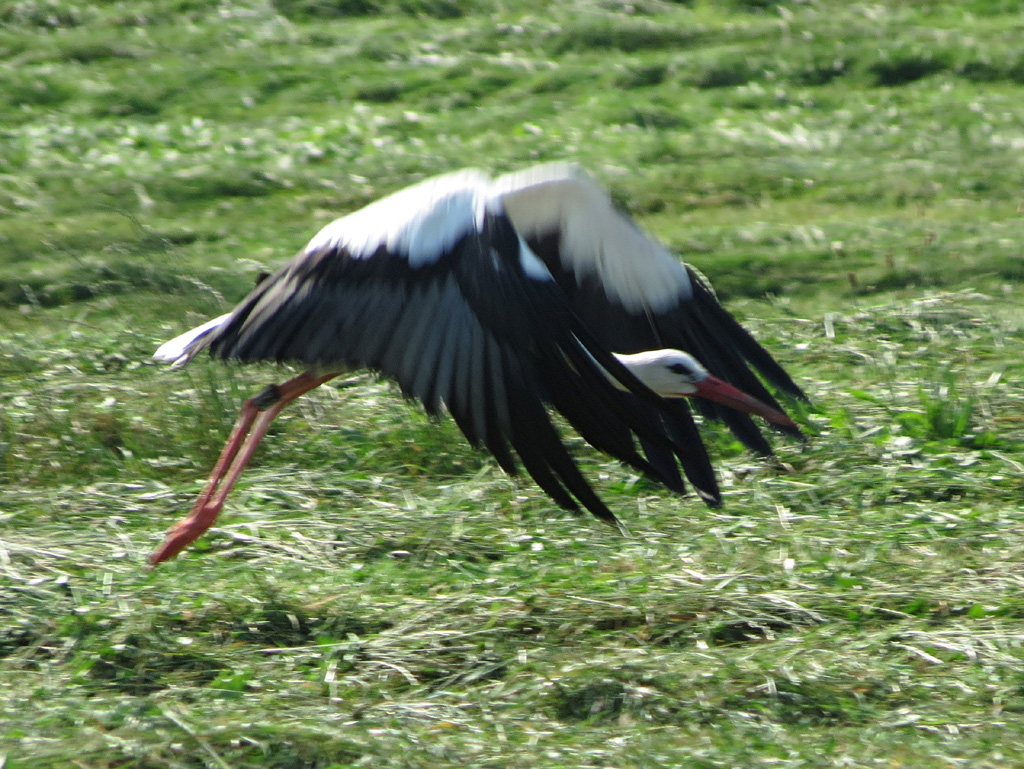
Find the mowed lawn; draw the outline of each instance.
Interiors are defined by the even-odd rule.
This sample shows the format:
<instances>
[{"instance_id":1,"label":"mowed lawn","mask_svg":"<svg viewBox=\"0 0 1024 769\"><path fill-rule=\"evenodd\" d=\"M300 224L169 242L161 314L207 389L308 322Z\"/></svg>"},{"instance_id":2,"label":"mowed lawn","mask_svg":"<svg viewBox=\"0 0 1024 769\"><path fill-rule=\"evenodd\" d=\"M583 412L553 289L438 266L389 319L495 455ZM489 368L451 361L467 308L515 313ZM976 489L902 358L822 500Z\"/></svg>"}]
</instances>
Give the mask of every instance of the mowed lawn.
<instances>
[{"instance_id":1,"label":"mowed lawn","mask_svg":"<svg viewBox=\"0 0 1024 769\"><path fill-rule=\"evenodd\" d=\"M20 0L0 3L0 767L7 769L458 767L1018 767L1024 746L1024 3L1007 0L951 2L538 2L527 0L284 0L260 2ZM262 271L285 260L330 219L424 177L470 165L500 173L550 159L584 164L638 222L709 277L725 303L784 364L814 401L794 411L809 440L775 439L778 462L759 461L716 425L704 426L726 499L719 510L670 494L565 434L597 490L630 527L632 537L560 510L527 479L511 479L465 442L450 419L432 420L388 383L362 372L305 397L282 415L212 531L177 560L150 571L145 558L193 502L245 397L291 374L276 367L234 368L201 360L173 372L149 361L159 342L232 307Z\"/></svg>"}]
</instances>

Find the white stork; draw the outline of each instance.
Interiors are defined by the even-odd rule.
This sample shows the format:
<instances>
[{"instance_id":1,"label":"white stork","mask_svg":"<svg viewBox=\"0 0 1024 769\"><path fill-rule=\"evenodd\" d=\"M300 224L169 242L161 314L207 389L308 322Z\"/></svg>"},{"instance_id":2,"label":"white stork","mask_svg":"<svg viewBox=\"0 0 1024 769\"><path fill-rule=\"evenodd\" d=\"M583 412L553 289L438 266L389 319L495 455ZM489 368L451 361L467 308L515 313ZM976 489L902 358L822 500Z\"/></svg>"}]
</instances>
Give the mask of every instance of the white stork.
<instances>
[{"instance_id":1,"label":"white stork","mask_svg":"<svg viewBox=\"0 0 1024 769\"><path fill-rule=\"evenodd\" d=\"M772 449L748 415L757 414L793 436L801 434L749 366L776 388L800 399L805 396L773 358L724 310L701 279L614 207L608 195L575 167L555 163L492 179L477 171L463 171L418 183L327 225L284 267L264 280L232 311L161 345L154 357L181 365L204 349L222 360L289 362L306 367L305 372L246 401L237 424L191 514L177 525L150 559L153 565L173 557L210 527L270 423L289 402L346 370L369 367L390 377L434 415L445 406L471 444L486 447L506 472L516 474L518 459L542 489L564 508L578 510L580 504L603 521L619 523L581 474L549 418L548 407L560 412L587 442L680 492L685 489L679 467L707 504L721 503L712 466L683 396L692 396L703 415L723 420L746 446L766 456Z\"/></svg>"}]
</instances>

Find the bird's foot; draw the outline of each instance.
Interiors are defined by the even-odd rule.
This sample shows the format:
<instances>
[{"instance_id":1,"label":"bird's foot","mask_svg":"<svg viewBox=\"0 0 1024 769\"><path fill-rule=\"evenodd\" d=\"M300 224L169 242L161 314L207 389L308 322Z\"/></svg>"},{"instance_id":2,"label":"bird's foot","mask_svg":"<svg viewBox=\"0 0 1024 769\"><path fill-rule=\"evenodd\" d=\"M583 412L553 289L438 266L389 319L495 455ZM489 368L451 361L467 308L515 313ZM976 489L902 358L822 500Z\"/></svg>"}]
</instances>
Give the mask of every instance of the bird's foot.
<instances>
[{"instance_id":1,"label":"bird's foot","mask_svg":"<svg viewBox=\"0 0 1024 769\"><path fill-rule=\"evenodd\" d=\"M174 557L211 527L224 505L226 499L272 422L283 408L294 399L334 377L337 373L317 376L310 372L306 372L280 385L271 385L243 404L237 423L228 440L204 490L194 505L190 515L172 529L160 547L150 557L149 562L153 567Z\"/></svg>"},{"instance_id":2,"label":"bird's foot","mask_svg":"<svg viewBox=\"0 0 1024 769\"><path fill-rule=\"evenodd\" d=\"M216 519L222 506L201 498L193 509L189 516L181 521L172 528L161 545L149 558L150 565L155 566L174 557L197 539L210 528Z\"/></svg>"}]
</instances>

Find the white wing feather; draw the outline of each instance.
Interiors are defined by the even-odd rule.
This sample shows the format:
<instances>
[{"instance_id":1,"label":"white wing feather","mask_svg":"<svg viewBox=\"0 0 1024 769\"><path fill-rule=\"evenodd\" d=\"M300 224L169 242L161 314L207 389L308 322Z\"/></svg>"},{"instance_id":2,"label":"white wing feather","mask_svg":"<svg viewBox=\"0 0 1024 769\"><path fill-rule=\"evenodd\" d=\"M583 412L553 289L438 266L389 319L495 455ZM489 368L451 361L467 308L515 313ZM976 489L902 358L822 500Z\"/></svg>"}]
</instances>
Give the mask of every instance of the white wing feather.
<instances>
[{"instance_id":1,"label":"white wing feather","mask_svg":"<svg viewBox=\"0 0 1024 769\"><path fill-rule=\"evenodd\" d=\"M430 179L381 199L324 227L306 246L306 254L325 248L343 247L355 258L369 258L383 245L393 254L404 254L412 267L419 267L433 262L453 247L475 224L479 196L486 191L490 181L482 172L470 169Z\"/></svg>"},{"instance_id":2,"label":"white wing feather","mask_svg":"<svg viewBox=\"0 0 1024 769\"><path fill-rule=\"evenodd\" d=\"M631 220L616 209L606 192L591 181L582 170L572 164L556 163L536 167L500 177L492 186L492 194L497 195L520 235L527 239L557 231L560 235L562 266L580 279L595 274L609 297L618 300L628 311L636 313L665 311L693 294L689 278L682 264L660 244L646 236Z\"/></svg>"}]
</instances>

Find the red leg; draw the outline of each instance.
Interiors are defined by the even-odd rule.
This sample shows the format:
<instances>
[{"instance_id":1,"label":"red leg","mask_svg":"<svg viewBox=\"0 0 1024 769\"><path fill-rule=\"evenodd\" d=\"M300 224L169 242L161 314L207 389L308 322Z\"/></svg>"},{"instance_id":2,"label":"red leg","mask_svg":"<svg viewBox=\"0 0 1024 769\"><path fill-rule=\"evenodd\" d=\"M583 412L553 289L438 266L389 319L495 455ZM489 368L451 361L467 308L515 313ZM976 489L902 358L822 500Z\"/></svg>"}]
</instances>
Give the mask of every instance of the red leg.
<instances>
[{"instance_id":1,"label":"red leg","mask_svg":"<svg viewBox=\"0 0 1024 769\"><path fill-rule=\"evenodd\" d=\"M206 486L194 505L190 515L173 527L161 545L150 557L150 564L154 566L175 556L210 528L218 516L231 489L240 476L272 422L284 407L297 398L338 375L315 376L308 371L280 385L272 387L244 403L237 422L213 470Z\"/></svg>"}]
</instances>

